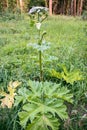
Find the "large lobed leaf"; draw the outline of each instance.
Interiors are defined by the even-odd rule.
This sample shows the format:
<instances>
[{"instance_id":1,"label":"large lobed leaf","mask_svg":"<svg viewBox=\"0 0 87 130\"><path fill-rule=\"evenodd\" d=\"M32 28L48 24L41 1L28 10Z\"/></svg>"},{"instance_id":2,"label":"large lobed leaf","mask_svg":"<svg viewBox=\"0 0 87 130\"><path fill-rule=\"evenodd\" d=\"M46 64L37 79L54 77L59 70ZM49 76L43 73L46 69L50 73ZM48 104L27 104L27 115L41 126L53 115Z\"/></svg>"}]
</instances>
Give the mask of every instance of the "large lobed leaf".
<instances>
[{"instance_id":1,"label":"large lobed leaf","mask_svg":"<svg viewBox=\"0 0 87 130\"><path fill-rule=\"evenodd\" d=\"M60 84L54 84L50 82L41 82L31 81L30 79L29 84L29 89L26 90L24 95L26 95L26 93L30 94L26 96L26 103L25 101L21 112L19 112L20 123L24 129L25 127L26 129L27 130L49 130L50 127L53 130L58 130L59 122L57 117L58 117L64 120L64 119L68 118L68 115L66 111L67 109L65 103L64 105L64 101L72 102L72 94L69 94L69 90L66 89L68 88L63 87L62 88ZM19 92L21 99L25 98L22 93ZM17 97L16 100L18 97L17 95Z\"/></svg>"},{"instance_id":2,"label":"large lobed leaf","mask_svg":"<svg viewBox=\"0 0 87 130\"><path fill-rule=\"evenodd\" d=\"M26 130L49 130L49 128L52 128L52 130L58 130L59 125L58 120L53 117L54 116L50 116L46 114L45 115L39 116L30 124L27 126Z\"/></svg>"},{"instance_id":3,"label":"large lobed leaf","mask_svg":"<svg viewBox=\"0 0 87 130\"><path fill-rule=\"evenodd\" d=\"M77 81L82 80L83 80L83 77L80 71L78 70L68 71L66 67L67 66L62 66L62 72L57 72L57 71L53 69L54 70L51 70L50 74L52 74L50 75L59 79L63 79L68 83L72 84Z\"/></svg>"}]
</instances>

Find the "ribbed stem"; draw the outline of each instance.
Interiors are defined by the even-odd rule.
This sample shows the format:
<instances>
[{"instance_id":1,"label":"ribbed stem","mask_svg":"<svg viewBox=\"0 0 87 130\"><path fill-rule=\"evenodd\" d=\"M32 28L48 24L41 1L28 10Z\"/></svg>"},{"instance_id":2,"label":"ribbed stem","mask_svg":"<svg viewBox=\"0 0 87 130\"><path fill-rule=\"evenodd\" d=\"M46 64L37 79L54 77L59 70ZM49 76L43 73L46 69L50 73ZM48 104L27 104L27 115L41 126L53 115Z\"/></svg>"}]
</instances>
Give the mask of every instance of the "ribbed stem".
<instances>
[{"instance_id":1,"label":"ribbed stem","mask_svg":"<svg viewBox=\"0 0 87 130\"><path fill-rule=\"evenodd\" d=\"M39 53L39 60L40 72L40 81L43 81L43 77L42 64L42 54L40 50Z\"/></svg>"},{"instance_id":2,"label":"ribbed stem","mask_svg":"<svg viewBox=\"0 0 87 130\"><path fill-rule=\"evenodd\" d=\"M42 64L42 53L40 49L39 54L39 61L40 73L40 81L43 81L43 77ZM40 34L40 30L38 30L39 40L38 39L38 43L41 47L42 40L39 38L41 37ZM39 19L39 13L38 15L38 21Z\"/></svg>"},{"instance_id":3,"label":"ribbed stem","mask_svg":"<svg viewBox=\"0 0 87 130\"><path fill-rule=\"evenodd\" d=\"M43 79L43 75L42 68L42 53L40 49L39 54L39 61L40 73L40 81L44 80ZM40 29L39 31L39 41L38 43L40 46L42 41L40 39Z\"/></svg>"}]
</instances>

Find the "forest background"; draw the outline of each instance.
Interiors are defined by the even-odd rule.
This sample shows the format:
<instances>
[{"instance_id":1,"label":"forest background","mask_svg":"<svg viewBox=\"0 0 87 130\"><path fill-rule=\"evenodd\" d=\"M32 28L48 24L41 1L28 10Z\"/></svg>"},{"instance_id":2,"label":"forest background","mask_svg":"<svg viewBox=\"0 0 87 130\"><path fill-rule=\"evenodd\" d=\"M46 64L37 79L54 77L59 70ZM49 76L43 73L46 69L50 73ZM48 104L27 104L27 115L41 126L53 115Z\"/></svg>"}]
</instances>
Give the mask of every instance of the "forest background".
<instances>
[{"instance_id":1,"label":"forest background","mask_svg":"<svg viewBox=\"0 0 87 130\"><path fill-rule=\"evenodd\" d=\"M53 14L51 13L55 14L72 15L76 16L76 15L80 16L83 12L87 10L87 0L0 0L0 12L6 11L8 9L10 11L11 11L15 12L20 10L22 12L30 11L28 10L33 6L37 6L37 5L41 6L45 6L49 8L50 14Z\"/></svg>"}]
</instances>

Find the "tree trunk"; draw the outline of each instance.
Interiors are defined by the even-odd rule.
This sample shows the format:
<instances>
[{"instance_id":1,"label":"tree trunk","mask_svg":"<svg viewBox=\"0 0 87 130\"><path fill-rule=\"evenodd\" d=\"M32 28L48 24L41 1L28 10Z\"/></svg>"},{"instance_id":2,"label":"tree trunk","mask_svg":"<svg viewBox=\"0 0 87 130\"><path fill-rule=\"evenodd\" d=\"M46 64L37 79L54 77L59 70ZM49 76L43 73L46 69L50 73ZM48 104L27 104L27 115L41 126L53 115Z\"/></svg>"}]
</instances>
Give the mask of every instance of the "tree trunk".
<instances>
[{"instance_id":1,"label":"tree trunk","mask_svg":"<svg viewBox=\"0 0 87 130\"><path fill-rule=\"evenodd\" d=\"M74 0L74 16L76 16L76 0Z\"/></svg>"},{"instance_id":2,"label":"tree trunk","mask_svg":"<svg viewBox=\"0 0 87 130\"><path fill-rule=\"evenodd\" d=\"M66 15L69 15L70 13L70 1L68 0L67 2L66 11Z\"/></svg>"},{"instance_id":3,"label":"tree trunk","mask_svg":"<svg viewBox=\"0 0 87 130\"><path fill-rule=\"evenodd\" d=\"M83 2L83 0L80 0L80 4L79 13L80 16L82 14Z\"/></svg>"},{"instance_id":4,"label":"tree trunk","mask_svg":"<svg viewBox=\"0 0 87 130\"><path fill-rule=\"evenodd\" d=\"M16 0L17 8L19 8L19 2L20 1Z\"/></svg>"},{"instance_id":5,"label":"tree trunk","mask_svg":"<svg viewBox=\"0 0 87 130\"><path fill-rule=\"evenodd\" d=\"M8 0L6 0L7 7L8 9Z\"/></svg>"},{"instance_id":6,"label":"tree trunk","mask_svg":"<svg viewBox=\"0 0 87 130\"><path fill-rule=\"evenodd\" d=\"M71 15L73 15L73 7L74 1L72 0L71 3Z\"/></svg>"},{"instance_id":7,"label":"tree trunk","mask_svg":"<svg viewBox=\"0 0 87 130\"><path fill-rule=\"evenodd\" d=\"M58 14L58 2L54 2L52 5L53 10L52 8L53 15L54 14Z\"/></svg>"},{"instance_id":8,"label":"tree trunk","mask_svg":"<svg viewBox=\"0 0 87 130\"><path fill-rule=\"evenodd\" d=\"M80 7L80 0L78 0L77 7L77 14L79 17L80 13L79 11L81 10L79 9Z\"/></svg>"},{"instance_id":9,"label":"tree trunk","mask_svg":"<svg viewBox=\"0 0 87 130\"><path fill-rule=\"evenodd\" d=\"M21 14L23 11L23 0L20 0L20 4Z\"/></svg>"},{"instance_id":10,"label":"tree trunk","mask_svg":"<svg viewBox=\"0 0 87 130\"><path fill-rule=\"evenodd\" d=\"M49 14L52 15L52 0L49 0Z\"/></svg>"},{"instance_id":11,"label":"tree trunk","mask_svg":"<svg viewBox=\"0 0 87 130\"><path fill-rule=\"evenodd\" d=\"M66 1L64 0L63 11L64 16L66 13Z\"/></svg>"},{"instance_id":12,"label":"tree trunk","mask_svg":"<svg viewBox=\"0 0 87 130\"><path fill-rule=\"evenodd\" d=\"M45 6L48 7L47 0L43 0L45 1Z\"/></svg>"}]
</instances>

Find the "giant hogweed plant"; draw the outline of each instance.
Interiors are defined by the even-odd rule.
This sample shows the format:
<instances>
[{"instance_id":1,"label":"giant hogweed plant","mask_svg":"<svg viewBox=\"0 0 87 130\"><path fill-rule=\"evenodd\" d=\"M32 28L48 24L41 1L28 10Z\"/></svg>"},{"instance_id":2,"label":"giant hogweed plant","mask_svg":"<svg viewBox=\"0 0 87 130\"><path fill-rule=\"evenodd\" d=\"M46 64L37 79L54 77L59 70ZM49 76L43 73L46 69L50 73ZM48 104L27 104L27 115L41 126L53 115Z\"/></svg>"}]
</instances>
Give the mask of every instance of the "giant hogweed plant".
<instances>
[{"instance_id":1,"label":"giant hogweed plant","mask_svg":"<svg viewBox=\"0 0 87 130\"><path fill-rule=\"evenodd\" d=\"M48 45L45 43L43 43L43 38L46 33L47 32L45 32L41 34L41 26L42 22L46 19L47 15L47 8L41 7L34 7L30 10L29 14L32 22L31 23L35 25L37 29L39 37L38 39L38 43L34 44L31 44L32 47L38 51L39 55L40 76L40 82L38 81L33 81L29 80L27 88L20 88L16 97L15 96L16 101L15 102L15 106L16 106L21 103L23 103L22 109L23 110L18 113L20 121L21 126L25 129L28 130L58 130L60 122L60 119L64 120L68 118L67 109L65 102L73 103L72 102L72 95L66 87L62 87L61 84L58 84L50 82L43 82L42 63L42 53L43 51L48 49ZM29 45L30 47L30 44Z\"/></svg>"},{"instance_id":2,"label":"giant hogweed plant","mask_svg":"<svg viewBox=\"0 0 87 130\"><path fill-rule=\"evenodd\" d=\"M41 26L43 21L47 18L48 14L47 11L49 10L45 7L34 7L29 11L30 21L32 22L30 22L32 26L35 25L38 33L38 42L36 43L27 44L32 47L34 48L32 49L36 49L38 51L39 55L39 63L40 77L40 81L44 80L43 79L43 67L42 58L42 54L46 49L47 51L49 47L49 43L48 43L44 40L44 36L46 33L46 31L43 31L41 34Z\"/></svg>"}]
</instances>

